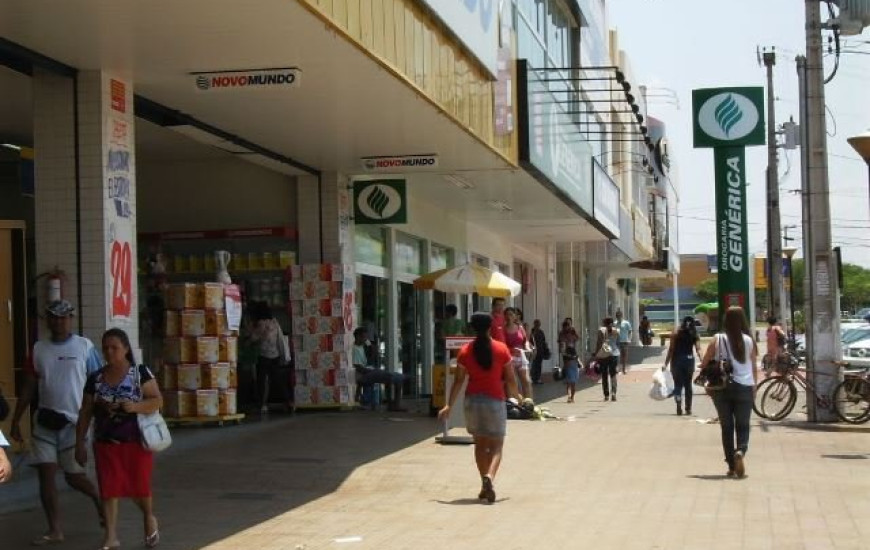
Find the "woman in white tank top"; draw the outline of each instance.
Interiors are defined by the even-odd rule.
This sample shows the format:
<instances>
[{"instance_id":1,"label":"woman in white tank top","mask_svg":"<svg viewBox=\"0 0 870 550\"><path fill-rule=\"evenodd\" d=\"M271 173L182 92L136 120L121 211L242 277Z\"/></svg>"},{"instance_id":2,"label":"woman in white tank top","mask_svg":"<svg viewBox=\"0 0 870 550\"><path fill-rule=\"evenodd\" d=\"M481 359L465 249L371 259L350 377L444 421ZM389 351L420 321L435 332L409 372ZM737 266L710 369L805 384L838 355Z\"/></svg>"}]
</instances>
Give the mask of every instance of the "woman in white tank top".
<instances>
[{"instance_id":1,"label":"woman in white tank top","mask_svg":"<svg viewBox=\"0 0 870 550\"><path fill-rule=\"evenodd\" d=\"M744 310L739 307L731 307L726 312L723 325L724 329L707 348L702 364L706 365L712 360L725 359L731 366L730 378L726 387L712 392L712 397L719 416L723 450L728 468L727 477L745 478L745 456L748 450L750 423L755 386L758 377L757 366L757 348L752 338L745 333L750 332Z\"/></svg>"}]
</instances>

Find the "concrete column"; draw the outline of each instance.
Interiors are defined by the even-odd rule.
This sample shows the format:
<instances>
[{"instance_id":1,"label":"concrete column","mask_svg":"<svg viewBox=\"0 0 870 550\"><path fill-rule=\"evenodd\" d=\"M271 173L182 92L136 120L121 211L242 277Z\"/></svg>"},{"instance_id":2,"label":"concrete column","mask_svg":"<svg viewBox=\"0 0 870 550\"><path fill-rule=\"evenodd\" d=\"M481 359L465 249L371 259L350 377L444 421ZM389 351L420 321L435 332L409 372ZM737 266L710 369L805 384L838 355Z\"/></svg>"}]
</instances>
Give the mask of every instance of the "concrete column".
<instances>
[{"instance_id":1,"label":"concrete column","mask_svg":"<svg viewBox=\"0 0 870 550\"><path fill-rule=\"evenodd\" d=\"M299 232L299 260L300 264L313 263L353 263L353 233L350 221L351 200L347 177L334 172L322 174L320 178L313 176L301 176L297 177L298 193L297 209Z\"/></svg>"},{"instance_id":2,"label":"concrete column","mask_svg":"<svg viewBox=\"0 0 870 550\"><path fill-rule=\"evenodd\" d=\"M126 330L134 347L138 348L138 320L136 224L135 118L133 112L133 90L129 80L100 71L80 72L75 81L37 70L34 75L34 130L36 182L36 222L37 272L42 273L57 266L66 273L64 296L79 308L79 330L97 343L106 328L117 327ZM44 292L39 296L40 306L44 305Z\"/></svg>"},{"instance_id":3,"label":"concrete column","mask_svg":"<svg viewBox=\"0 0 870 550\"><path fill-rule=\"evenodd\" d=\"M637 346L640 342L638 326L640 322L640 309L639 288L638 279L634 278L634 291L631 295L631 310L630 317L633 329L632 334L632 344Z\"/></svg>"}]
</instances>

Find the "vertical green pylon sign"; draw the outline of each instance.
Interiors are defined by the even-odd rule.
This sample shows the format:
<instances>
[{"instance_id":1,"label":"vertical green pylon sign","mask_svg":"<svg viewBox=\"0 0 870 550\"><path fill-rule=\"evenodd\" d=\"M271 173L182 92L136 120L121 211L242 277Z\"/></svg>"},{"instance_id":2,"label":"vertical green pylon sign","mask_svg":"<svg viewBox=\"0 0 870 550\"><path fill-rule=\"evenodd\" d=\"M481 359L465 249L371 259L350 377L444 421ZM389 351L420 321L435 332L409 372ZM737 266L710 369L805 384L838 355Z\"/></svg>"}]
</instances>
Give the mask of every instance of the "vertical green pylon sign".
<instances>
[{"instance_id":1,"label":"vertical green pylon sign","mask_svg":"<svg viewBox=\"0 0 870 550\"><path fill-rule=\"evenodd\" d=\"M719 307L720 314L731 306L747 307L750 288L746 208L745 147L716 147L714 151L716 197L717 252Z\"/></svg>"},{"instance_id":2,"label":"vertical green pylon sign","mask_svg":"<svg viewBox=\"0 0 870 550\"><path fill-rule=\"evenodd\" d=\"M747 175L745 161L745 146L764 145L765 139L763 99L763 88L758 87L700 89L693 91L693 114L694 148L714 148L715 179L717 255L719 303L720 319L729 306L749 307L751 289L748 248L746 197Z\"/></svg>"}]
</instances>

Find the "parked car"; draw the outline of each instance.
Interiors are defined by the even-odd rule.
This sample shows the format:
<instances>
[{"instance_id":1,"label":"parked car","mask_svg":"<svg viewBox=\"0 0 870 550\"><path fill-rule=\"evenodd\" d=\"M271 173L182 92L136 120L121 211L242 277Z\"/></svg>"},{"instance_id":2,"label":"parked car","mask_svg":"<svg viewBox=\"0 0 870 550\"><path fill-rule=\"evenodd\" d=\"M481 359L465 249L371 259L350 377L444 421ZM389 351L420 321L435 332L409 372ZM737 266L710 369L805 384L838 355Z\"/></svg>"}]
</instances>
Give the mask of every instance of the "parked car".
<instances>
[{"instance_id":1,"label":"parked car","mask_svg":"<svg viewBox=\"0 0 870 550\"><path fill-rule=\"evenodd\" d=\"M843 360L851 364L851 366L865 369L870 368L870 338L864 338L852 342L843 346Z\"/></svg>"}]
</instances>

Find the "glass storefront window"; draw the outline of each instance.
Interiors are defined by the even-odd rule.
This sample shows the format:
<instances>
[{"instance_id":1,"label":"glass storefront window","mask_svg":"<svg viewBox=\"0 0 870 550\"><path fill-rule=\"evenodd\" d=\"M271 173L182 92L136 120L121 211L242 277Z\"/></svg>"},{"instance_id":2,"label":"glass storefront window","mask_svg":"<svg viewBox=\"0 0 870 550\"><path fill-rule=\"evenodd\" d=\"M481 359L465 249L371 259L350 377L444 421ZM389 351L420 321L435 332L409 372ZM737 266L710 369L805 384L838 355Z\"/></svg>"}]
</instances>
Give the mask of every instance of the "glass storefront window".
<instances>
[{"instance_id":1,"label":"glass storefront window","mask_svg":"<svg viewBox=\"0 0 870 550\"><path fill-rule=\"evenodd\" d=\"M398 273L418 274L422 274L422 241L409 236L401 234L397 234L396 241L396 269Z\"/></svg>"},{"instance_id":2,"label":"glass storefront window","mask_svg":"<svg viewBox=\"0 0 870 550\"><path fill-rule=\"evenodd\" d=\"M386 231L383 227L364 225L355 225L354 246L355 258L357 262L376 266L387 267L386 241Z\"/></svg>"},{"instance_id":3,"label":"glass storefront window","mask_svg":"<svg viewBox=\"0 0 870 550\"><path fill-rule=\"evenodd\" d=\"M451 249L433 244L431 246L430 271L436 271L441 269L445 269L453 265L453 254Z\"/></svg>"}]
</instances>

